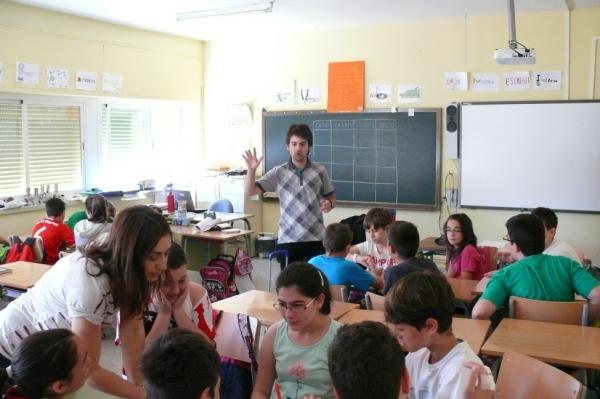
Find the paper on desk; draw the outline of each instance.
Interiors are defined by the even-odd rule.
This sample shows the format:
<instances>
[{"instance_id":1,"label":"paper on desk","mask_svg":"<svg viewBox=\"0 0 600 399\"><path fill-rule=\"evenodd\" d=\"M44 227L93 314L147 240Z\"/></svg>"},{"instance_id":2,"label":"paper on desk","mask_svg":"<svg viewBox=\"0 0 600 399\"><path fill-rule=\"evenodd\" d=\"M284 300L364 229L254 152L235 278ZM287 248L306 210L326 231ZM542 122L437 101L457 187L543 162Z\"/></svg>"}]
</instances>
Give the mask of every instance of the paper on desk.
<instances>
[{"instance_id":1,"label":"paper on desk","mask_svg":"<svg viewBox=\"0 0 600 399\"><path fill-rule=\"evenodd\" d=\"M195 228L202 232L205 232L216 226L217 224L221 223L221 219L222 218L218 217L214 219L210 218L205 218L201 221L195 225Z\"/></svg>"}]
</instances>

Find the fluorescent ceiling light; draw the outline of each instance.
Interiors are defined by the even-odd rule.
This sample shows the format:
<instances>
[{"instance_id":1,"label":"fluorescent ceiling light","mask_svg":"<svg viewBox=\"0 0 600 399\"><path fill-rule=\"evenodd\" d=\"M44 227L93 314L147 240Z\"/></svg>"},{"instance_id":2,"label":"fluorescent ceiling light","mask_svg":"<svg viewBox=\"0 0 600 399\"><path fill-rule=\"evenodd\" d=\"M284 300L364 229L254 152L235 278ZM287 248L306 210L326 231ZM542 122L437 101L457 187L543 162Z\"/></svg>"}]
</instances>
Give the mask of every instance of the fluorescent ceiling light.
<instances>
[{"instance_id":1,"label":"fluorescent ceiling light","mask_svg":"<svg viewBox=\"0 0 600 399\"><path fill-rule=\"evenodd\" d=\"M255 13L267 13L272 12L275 0L271 1L266 1L243 4L228 7L214 8L193 11L178 13L176 15L178 21L201 18L233 15Z\"/></svg>"}]
</instances>

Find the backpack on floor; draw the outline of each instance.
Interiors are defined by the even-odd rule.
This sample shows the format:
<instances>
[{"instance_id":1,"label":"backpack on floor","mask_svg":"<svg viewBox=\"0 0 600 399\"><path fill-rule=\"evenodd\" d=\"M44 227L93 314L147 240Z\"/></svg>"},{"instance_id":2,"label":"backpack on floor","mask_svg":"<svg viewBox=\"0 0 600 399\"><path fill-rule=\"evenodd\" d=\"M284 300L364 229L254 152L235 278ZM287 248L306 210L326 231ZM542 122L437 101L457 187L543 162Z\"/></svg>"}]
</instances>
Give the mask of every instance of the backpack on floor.
<instances>
[{"instance_id":1,"label":"backpack on floor","mask_svg":"<svg viewBox=\"0 0 600 399\"><path fill-rule=\"evenodd\" d=\"M11 243L12 243L6 256L5 263L8 263L20 261L34 262L35 260L33 251L32 246L36 238L31 237L27 238L23 243L18 236L11 236Z\"/></svg>"},{"instance_id":2,"label":"backpack on floor","mask_svg":"<svg viewBox=\"0 0 600 399\"><path fill-rule=\"evenodd\" d=\"M209 297L212 303L213 302L230 297L237 294L234 278L234 257L229 255L220 254L215 258L210 260L207 266L201 267L200 272L203 281L202 284L208 292Z\"/></svg>"}]
</instances>

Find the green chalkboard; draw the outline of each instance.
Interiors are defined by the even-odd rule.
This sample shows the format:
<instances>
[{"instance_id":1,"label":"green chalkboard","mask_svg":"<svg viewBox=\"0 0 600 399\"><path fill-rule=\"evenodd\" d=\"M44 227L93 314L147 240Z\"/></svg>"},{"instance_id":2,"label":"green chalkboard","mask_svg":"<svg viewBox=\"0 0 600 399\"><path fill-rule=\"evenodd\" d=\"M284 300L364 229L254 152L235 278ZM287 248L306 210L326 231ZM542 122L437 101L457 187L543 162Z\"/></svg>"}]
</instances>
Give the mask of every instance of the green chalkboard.
<instances>
[{"instance_id":1,"label":"green chalkboard","mask_svg":"<svg viewBox=\"0 0 600 399\"><path fill-rule=\"evenodd\" d=\"M305 123L313 130L314 141L310 156L311 160L326 166L334 186L338 202L345 205L368 206L377 206L431 210L439 208L441 136L441 109L414 109L414 113L406 109L400 109L396 112L329 113L322 111L299 111L263 112L263 153L265 157L265 170L286 162L289 157L285 144L285 135L290 124Z\"/></svg>"}]
</instances>

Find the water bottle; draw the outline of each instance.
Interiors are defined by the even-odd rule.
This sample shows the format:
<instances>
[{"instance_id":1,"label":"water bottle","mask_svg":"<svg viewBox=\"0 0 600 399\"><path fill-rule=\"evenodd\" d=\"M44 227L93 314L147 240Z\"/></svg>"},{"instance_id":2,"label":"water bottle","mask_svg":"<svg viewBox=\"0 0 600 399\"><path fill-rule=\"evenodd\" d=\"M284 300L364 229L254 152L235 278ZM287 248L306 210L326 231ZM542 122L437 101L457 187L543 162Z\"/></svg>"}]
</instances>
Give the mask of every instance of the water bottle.
<instances>
[{"instance_id":1,"label":"water bottle","mask_svg":"<svg viewBox=\"0 0 600 399\"><path fill-rule=\"evenodd\" d=\"M175 200L174 196L170 190L166 198L167 200L167 210L169 214L173 214L175 210Z\"/></svg>"}]
</instances>

